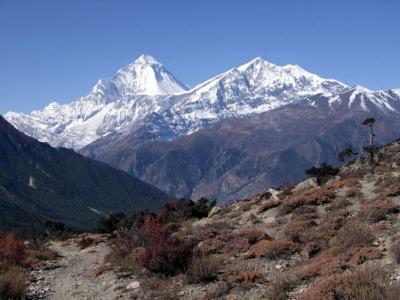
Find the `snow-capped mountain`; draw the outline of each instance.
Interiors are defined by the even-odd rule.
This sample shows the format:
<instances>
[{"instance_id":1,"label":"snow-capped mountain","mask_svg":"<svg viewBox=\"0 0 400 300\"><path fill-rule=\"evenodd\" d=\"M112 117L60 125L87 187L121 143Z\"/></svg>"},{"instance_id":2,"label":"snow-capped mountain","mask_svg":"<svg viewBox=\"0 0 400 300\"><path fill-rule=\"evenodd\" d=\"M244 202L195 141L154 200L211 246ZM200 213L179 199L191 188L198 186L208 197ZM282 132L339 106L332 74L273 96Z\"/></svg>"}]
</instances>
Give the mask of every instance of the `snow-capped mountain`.
<instances>
[{"instance_id":1,"label":"snow-capped mountain","mask_svg":"<svg viewBox=\"0 0 400 300\"><path fill-rule=\"evenodd\" d=\"M178 80L150 55L142 55L137 60L121 69L111 79L99 80L89 94L69 104L61 105L53 102L41 111L35 111L30 114L9 112L4 117L20 130L42 141L48 142L54 146L62 146L79 149L99 139L101 147L110 142L115 143L134 132L146 128L147 136L140 141L157 140L170 140L190 134L225 119L246 117L251 114L261 113L319 94L329 97L335 106L335 96L347 91L353 93L350 100L356 103L365 95L378 100L373 104L384 109L396 109L385 96L388 92L373 92L357 86L357 92L351 92L351 88L340 82L332 79L325 79L308 72L296 65L277 66L258 57L245 64L227 71L194 87L190 90ZM399 94L399 90L391 90L392 94Z\"/></svg>"},{"instance_id":2,"label":"snow-capped mountain","mask_svg":"<svg viewBox=\"0 0 400 300\"><path fill-rule=\"evenodd\" d=\"M174 76L152 57L148 55L142 55L132 63L122 68L110 79L100 79L94 86L89 94L69 104L61 105L55 102L51 103L41 111L35 111L29 114L9 112L5 115L6 119L21 131L43 142L47 142L54 146L63 146L78 149L101 137L111 133L146 116L150 113L160 111L169 106L164 101L169 95L182 93L187 90L186 86L179 82Z\"/></svg>"},{"instance_id":3,"label":"snow-capped mountain","mask_svg":"<svg viewBox=\"0 0 400 300\"><path fill-rule=\"evenodd\" d=\"M191 90L180 96L172 107L160 113L153 114L151 123L158 124L160 131L164 131L166 139L172 139L189 134L223 119L243 117L250 114L265 112L299 100L308 96L319 94L332 95L342 92L349 88L344 83L331 79L325 79L308 72L296 65L277 66L258 57L250 62L221 74L195 87Z\"/></svg>"}]
</instances>

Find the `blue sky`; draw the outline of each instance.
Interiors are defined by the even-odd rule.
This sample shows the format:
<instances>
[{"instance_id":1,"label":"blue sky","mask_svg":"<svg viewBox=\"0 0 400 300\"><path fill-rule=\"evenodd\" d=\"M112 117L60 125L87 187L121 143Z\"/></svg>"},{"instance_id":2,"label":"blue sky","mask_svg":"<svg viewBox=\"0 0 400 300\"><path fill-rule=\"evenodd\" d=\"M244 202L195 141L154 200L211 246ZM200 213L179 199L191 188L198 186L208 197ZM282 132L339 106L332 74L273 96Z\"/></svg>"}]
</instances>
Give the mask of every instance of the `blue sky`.
<instances>
[{"instance_id":1,"label":"blue sky","mask_svg":"<svg viewBox=\"0 0 400 300\"><path fill-rule=\"evenodd\" d=\"M374 89L400 88L400 0L375 1L365 0L340 1L314 0L239 1L225 0L178 1L174 0L145 1L103 0L40 0L34 1L0 0L0 114L10 110L27 112L41 108L53 99L65 104L87 93L98 78L110 77L122 66L132 61L142 53L151 54L166 66L177 78L191 86L232 67L247 62L258 55L276 64L297 64L310 71L325 77L338 79L350 85L358 84Z\"/></svg>"}]
</instances>

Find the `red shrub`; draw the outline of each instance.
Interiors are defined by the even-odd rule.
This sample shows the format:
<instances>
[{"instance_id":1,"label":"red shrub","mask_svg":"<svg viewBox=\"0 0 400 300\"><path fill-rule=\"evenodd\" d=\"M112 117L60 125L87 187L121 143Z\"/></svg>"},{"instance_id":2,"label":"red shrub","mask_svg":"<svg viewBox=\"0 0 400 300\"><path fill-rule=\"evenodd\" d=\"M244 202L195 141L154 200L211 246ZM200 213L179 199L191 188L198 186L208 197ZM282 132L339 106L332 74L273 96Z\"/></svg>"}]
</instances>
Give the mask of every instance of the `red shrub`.
<instances>
[{"instance_id":1,"label":"red shrub","mask_svg":"<svg viewBox=\"0 0 400 300\"><path fill-rule=\"evenodd\" d=\"M96 242L94 238L92 237L81 237L77 242L77 244L80 249L84 249L89 247L95 244Z\"/></svg>"},{"instance_id":2,"label":"red shrub","mask_svg":"<svg viewBox=\"0 0 400 300\"><path fill-rule=\"evenodd\" d=\"M381 199L376 199L376 200L362 204L361 209L359 213L360 218L370 222L373 223L385 220L389 214L399 213L399 208L389 201Z\"/></svg>"},{"instance_id":3,"label":"red shrub","mask_svg":"<svg viewBox=\"0 0 400 300\"><path fill-rule=\"evenodd\" d=\"M243 271L236 275L230 275L228 279L228 283L232 285L243 284L259 283L263 281L263 276L260 272L254 271Z\"/></svg>"},{"instance_id":4,"label":"red shrub","mask_svg":"<svg viewBox=\"0 0 400 300\"><path fill-rule=\"evenodd\" d=\"M363 265L351 271L333 275L328 277L323 277L318 279L308 286L303 293L301 293L297 299L302 300L310 300L325 299L329 300L342 299L358 299L362 300L373 299L384 299L393 300L397 299L400 292L400 286L390 279L391 274L387 269L379 265Z\"/></svg>"},{"instance_id":5,"label":"red shrub","mask_svg":"<svg viewBox=\"0 0 400 300\"><path fill-rule=\"evenodd\" d=\"M6 234L0 238L0 259L1 263L5 263L7 265L22 265L26 258L26 248L24 242L20 240L16 239L14 231Z\"/></svg>"},{"instance_id":6,"label":"red shrub","mask_svg":"<svg viewBox=\"0 0 400 300\"><path fill-rule=\"evenodd\" d=\"M353 255L352 256L349 261L351 264L355 265L359 265L364 263L365 261L370 260L378 259L382 257L382 252L379 248L375 247L364 247L362 248L356 248L352 249L349 251L349 255Z\"/></svg>"},{"instance_id":7,"label":"red shrub","mask_svg":"<svg viewBox=\"0 0 400 300\"><path fill-rule=\"evenodd\" d=\"M311 189L289 197L284 201L280 208L280 213L285 214L289 213L295 209L302 206L307 205L319 205L328 203L335 197L335 193L327 188L323 187L319 188Z\"/></svg>"},{"instance_id":8,"label":"red shrub","mask_svg":"<svg viewBox=\"0 0 400 300\"><path fill-rule=\"evenodd\" d=\"M285 258L289 257L300 250L299 244L297 244L289 240L283 239L273 240L271 241L267 240L263 240L257 243L250 248L248 253L249 257L265 257L270 259L274 259Z\"/></svg>"},{"instance_id":9,"label":"red shrub","mask_svg":"<svg viewBox=\"0 0 400 300\"><path fill-rule=\"evenodd\" d=\"M311 235L311 231L317 224L314 219L314 215L302 215L298 216L294 215L292 219L286 226L284 232L285 236L289 239L295 242L299 243L303 243L309 240Z\"/></svg>"},{"instance_id":10,"label":"red shrub","mask_svg":"<svg viewBox=\"0 0 400 300\"><path fill-rule=\"evenodd\" d=\"M226 254L234 255L239 254L245 252L249 249L250 245L247 239L243 238L238 238L234 239L228 243L227 242L223 248L223 253Z\"/></svg>"},{"instance_id":11,"label":"red shrub","mask_svg":"<svg viewBox=\"0 0 400 300\"><path fill-rule=\"evenodd\" d=\"M189 263L192 256L192 246L188 243L172 237L167 234L164 228L164 224L159 220L155 218L147 218L141 228L137 232L137 246L141 248L137 255L137 263L150 270L155 272L169 275L184 271Z\"/></svg>"},{"instance_id":12,"label":"red shrub","mask_svg":"<svg viewBox=\"0 0 400 300\"><path fill-rule=\"evenodd\" d=\"M169 275L175 274L183 271L187 266L190 261L192 254L192 244L172 236L167 232L166 227L161 219L154 217L147 217L141 227L128 230L120 230L117 234L112 246L113 252L118 256L123 258L135 256L135 262L140 265L154 272Z\"/></svg>"},{"instance_id":13,"label":"red shrub","mask_svg":"<svg viewBox=\"0 0 400 300\"><path fill-rule=\"evenodd\" d=\"M28 284L29 274L27 271L22 268L18 267L11 267L6 271L0 274L0 299L25 299L25 295Z\"/></svg>"},{"instance_id":14,"label":"red shrub","mask_svg":"<svg viewBox=\"0 0 400 300\"><path fill-rule=\"evenodd\" d=\"M248 228L241 231L240 231L239 235L247 240L249 244L254 244L260 241L261 240L268 239L266 240L271 240L271 237L264 231L260 229L256 228Z\"/></svg>"}]
</instances>

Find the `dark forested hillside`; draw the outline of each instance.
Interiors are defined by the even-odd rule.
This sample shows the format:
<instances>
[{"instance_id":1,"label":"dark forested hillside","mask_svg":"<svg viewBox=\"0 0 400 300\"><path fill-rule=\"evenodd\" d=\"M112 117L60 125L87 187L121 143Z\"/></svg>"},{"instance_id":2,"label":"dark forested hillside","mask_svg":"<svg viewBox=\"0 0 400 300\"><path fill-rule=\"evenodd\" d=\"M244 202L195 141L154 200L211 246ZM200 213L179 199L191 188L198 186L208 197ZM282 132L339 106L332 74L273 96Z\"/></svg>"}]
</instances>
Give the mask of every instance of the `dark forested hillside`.
<instances>
[{"instance_id":1,"label":"dark forested hillside","mask_svg":"<svg viewBox=\"0 0 400 300\"><path fill-rule=\"evenodd\" d=\"M114 169L102 163L84 157L71 150L60 148L55 149L45 143L41 143L19 132L0 116L0 232L14 228L21 231L34 233L41 229L44 221L51 220L62 222L68 226L80 228L88 228L94 225L103 214L111 212L133 212L143 208L158 209L168 197L165 193L119 170Z\"/></svg>"}]
</instances>

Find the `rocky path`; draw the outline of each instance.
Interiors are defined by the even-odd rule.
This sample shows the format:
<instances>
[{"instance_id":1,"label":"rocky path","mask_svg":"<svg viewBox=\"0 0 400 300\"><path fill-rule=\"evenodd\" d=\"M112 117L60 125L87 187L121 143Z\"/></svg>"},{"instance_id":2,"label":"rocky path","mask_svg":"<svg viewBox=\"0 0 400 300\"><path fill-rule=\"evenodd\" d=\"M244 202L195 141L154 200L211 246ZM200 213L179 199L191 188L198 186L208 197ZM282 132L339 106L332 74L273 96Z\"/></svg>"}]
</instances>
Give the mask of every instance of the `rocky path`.
<instances>
[{"instance_id":1,"label":"rocky path","mask_svg":"<svg viewBox=\"0 0 400 300\"><path fill-rule=\"evenodd\" d=\"M106 272L100 276L96 277L95 274L96 268L102 264L104 257L109 250L108 246L103 242L83 250L77 247L76 243L71 240L64 242L52 242L50 248L56 251L61 256L58 260L47 264L32 272L32 281L29 288L28 295L28 299L58 299L62 300L71 299L129 299L129 294L126 287L134 279L112 272Z\"/></svg>"}]
</instances>

